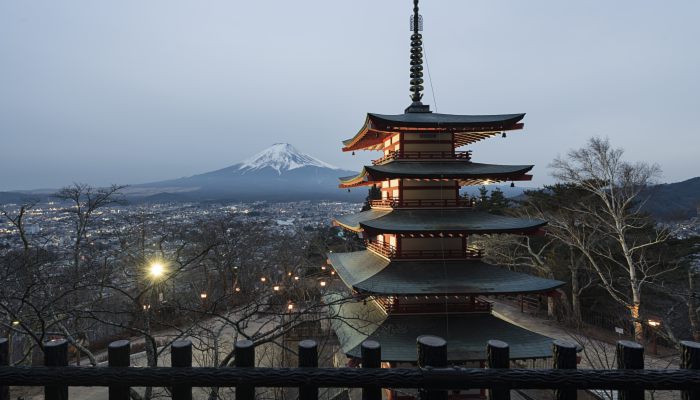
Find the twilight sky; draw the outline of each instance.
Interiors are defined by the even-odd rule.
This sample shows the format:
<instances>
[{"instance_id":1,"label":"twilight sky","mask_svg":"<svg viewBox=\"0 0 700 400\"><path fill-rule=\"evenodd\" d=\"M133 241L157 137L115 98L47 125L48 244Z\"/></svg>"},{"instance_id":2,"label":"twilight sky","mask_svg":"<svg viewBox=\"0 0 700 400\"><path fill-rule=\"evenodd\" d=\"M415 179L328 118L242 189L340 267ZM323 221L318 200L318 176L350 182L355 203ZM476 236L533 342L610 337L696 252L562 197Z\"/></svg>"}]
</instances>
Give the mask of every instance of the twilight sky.
<instances>
[{"instance_id":1,"label":"twilight sky","mask_svg":"<svg viewBox=\"0 0 700 400\"><path fill-rule=\"evenodd\" d=\"M399 113L409 104L409 20L411 0L187 1L0 0L0 190L58 187L76 181L98 185L138 183L190 175L228 166L276 142L287 142L320 159L347 169L356 169L379 153L360 152L356 157L340 151L341 140L352 136L361 127L366 112ZM423 0L424 41L439 112L462 114L526 113L524 130L473 145L475 162L536 164L532 186L552 182L546 165L556 156L581 145L592 135L608 136L616 147L625 147L627 159L659 162L668 183L700 175L700 128L695 120L700 114L700 2L693 0L593 0L582 2L547 0ZM424 101L436 109L428 81Z\"/></svg>"}]
</instances>

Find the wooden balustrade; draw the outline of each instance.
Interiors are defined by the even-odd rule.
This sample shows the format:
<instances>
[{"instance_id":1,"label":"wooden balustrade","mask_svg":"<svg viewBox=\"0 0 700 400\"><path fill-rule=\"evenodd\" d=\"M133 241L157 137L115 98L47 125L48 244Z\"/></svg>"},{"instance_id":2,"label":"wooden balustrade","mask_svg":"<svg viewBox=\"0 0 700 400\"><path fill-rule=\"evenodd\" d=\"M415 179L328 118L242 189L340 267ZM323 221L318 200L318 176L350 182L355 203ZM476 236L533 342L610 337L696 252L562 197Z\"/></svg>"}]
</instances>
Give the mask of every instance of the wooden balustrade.
<instances>
[{"instance_id":1,"label":"wooden balustrade","mask_svg":"<svg viewBox=\"0 0 700 400\"><path fill-rule=\"evenodd\" d=\"M389 161L398 160L457 160L462 160L471 161L471 151L401 151L391 151L382 157L372 161L373 165L378 165Z\"/></svg>"},{"instance_id":2,"label":"wooden balustrade","mask_svg":"<svg viewBox=\"0 0 700 400\"><path fill-rule=\"evenodd\" d=\"M375 200L370 200L370 205L375 208L443 208L466 207L472 207L473 205L469 199L462 198L452 199L410 199L388 198Z\"/></svg>"},{"instance_id":3,"label":"wooden balustrade","mask_svg":"<svg viewBox=\"0 0 700 400\"><path fill-rule=\"evenodd\" d=\"M492 303L482 299L475 298L471 301L464 300L462 301L456 301L450 296L436 298L430 297L434 302L424 302L418 303L404 302L399 298L392 298L376 297L375 300L387 313L401 314L422 313L453 313L458 312L462 313L477 312L490 312L492 309Z\"/></svg>"},{"instance_id":4,"label":"wooden balustrade","mask_svg":"<svg viewBox=\"0 0 700 400\"><path fill-rule=\"evenodd\" d=\"M469 247L465 250L459 249L427 249L413 250L403 249L399 251L396 247L384 242L366 240L366 248L385 257L393 259L478 259L483 257L483 249Z\"/></svg>"},{"instance_id":5,"label":"wooden balustrade","mask_svg":"<svg viewBox=\"0 0 700 400\"><path fill-rule=\"evenodd\" d=\"M254 367L255 349L251 341L235 343L235 367L192 367L192 344L186 341L171 349L175 355L171 367L145 368L128 367L129 344L117 343L109 353L109 367L82 367L68 366L68 343L64 339L45 344L45 367L25 367L9 366L7 341L0 340L0 400L10 400L9 386L44 386L46 400L68 400L68 386L110 387L109 400L129 400L129 387L170 387L173 399L188 399L192 397L192 387L236 387L236 400L254 400L256 387L299 387L299 400L318 400L318 388L361 388L363 400L381 400L381 389L418 389L419 400L446 400L450 391L474 389L489 389L491 400L510 400L511 390L541 389L554 390L558 400L576 400L579 390L616 390L620 399L642 400L647 390L680 391L682 399L698 399L700 394L700 343L680 341L680 368L658 369L643 369L643 346L633 342L621 341L617 344L618 369L576 369L576 353L574 344L558 341L552 343L554 369L532 369L510 368L509 343L493 340L485 343L488 369L449 367L450 343L436 336L419 336L417 340L416 368L381 368L381 343L367 341L363 343L359 368L318 368L317 344L311 340L299 342L299 368Z\"/></svg>"}]
</instances>

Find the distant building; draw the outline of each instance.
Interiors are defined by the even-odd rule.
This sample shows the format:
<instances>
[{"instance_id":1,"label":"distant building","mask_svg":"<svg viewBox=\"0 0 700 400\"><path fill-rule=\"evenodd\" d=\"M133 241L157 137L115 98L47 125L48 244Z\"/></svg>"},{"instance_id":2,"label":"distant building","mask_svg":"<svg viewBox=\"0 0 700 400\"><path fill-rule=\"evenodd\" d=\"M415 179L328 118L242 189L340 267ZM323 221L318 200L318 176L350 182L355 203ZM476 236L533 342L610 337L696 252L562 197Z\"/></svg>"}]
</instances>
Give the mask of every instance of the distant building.
<instances>
[{"instance_id":1,"label":"distant building","mask_svg":"<svg viewBox=\"0 0 700 400\"><path fill-rule=\"evenodd\" d=\"M418 1L414 0L413 33L411 37L411 85L412 101L403 114L391 115L369 113L358 134L344 142L343 151L378 150L383 155L355 176L341 178L340 188L351 188L377 185L381 190L381 199L370 201L371 209L359 213L336 217L335 224L366 239L366 251L328 254L329 263L354 296L354 300L333 302L341 296L328 296L332 312L341 318L333 325L343 352L354 365L359 360L362 341L369 339L380 342L383 367L416 365L416 338L421 335L436 335L448 340L448 362L468 366L484 366L487 339L496 339L508 342L512 359L537 359L551 357L552 339L516 326L491 313L491 305L483 296L531 293L551 293L564 282L531 276L484 262L482 250L470 246L470 236L474 234L538 234L547 221L494 215L475 210L469 200L459 197L461 186L530 180L531 165L501 165L473 163L469 151L455 151L460 147L522 128L523 114L491 115L453 115L434 113L421 101L423 88L422 37L419 31ZM484 395L482 390L450 394L451 398L479 397ZM398 398L406 395L390 391L389 398Z\"/></svg>"}]
</instances>

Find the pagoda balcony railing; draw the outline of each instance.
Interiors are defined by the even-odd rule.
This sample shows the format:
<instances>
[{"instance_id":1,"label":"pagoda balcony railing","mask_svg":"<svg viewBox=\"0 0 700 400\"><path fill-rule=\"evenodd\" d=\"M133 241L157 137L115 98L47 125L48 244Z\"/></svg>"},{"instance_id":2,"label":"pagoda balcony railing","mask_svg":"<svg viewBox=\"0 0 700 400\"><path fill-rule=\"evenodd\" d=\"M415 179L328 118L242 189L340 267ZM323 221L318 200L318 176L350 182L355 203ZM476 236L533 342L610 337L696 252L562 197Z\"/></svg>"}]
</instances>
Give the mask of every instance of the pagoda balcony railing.
<instances>
[{"instance_id":1,"label":"pagoda balcony railing","mask_svg":"<svg viewBox=\"0 0 700 400\"><path fill-rule=\"evenodd\" d=\"M449 199L410 199L388 198L383 199L370 200L370 206L377 208L435 208L466 207L471 207L474 205L470 200L465 198Z\"/></svg>"},{"instance_id":2,"label":"pagoda balcony railing","mask_svg":"<svg viewBox=\"0 0 700 400\"><path fill-rule=\"evenodd\" d=\"M416 338L415 367L381 368L381 343L370 340L361 343L361 357L351 359L346 368L319 367L319 344L313 340L301 340L297 346L297 367L255 367L257 349L252 341L241 340L234 343L234 361L230 367L193 367L193 344L188 340L175 341L170 347L170 367L131 367L131 342L124 340L110 343L108 354L108 366L80 367L68 365L68 341L60 340L44 343L44 366L30 367L8 366L7 339L0 339L0 400L18 397L13 387L43 387L45 400L69 400L69 387L107 387L109 400L130 400L131 388L166 387L173 400L193 399L193 388L236 388L235 400L255 400L257 388L299 388L299 400L319 400L319 388L361 388L363 400L382 400L384 389L393 395L400 389L420 389L420 399L450 399L462 390L487 389L491 400L511 400L511 391L524 398L532 398L526 390L538 390L538 398L555 398L561 400L577 400L580 391L616 391L610 394L626 400L644 400L646 391L672 391L672 395L685 399L697 399L700 395L700 343L682 340L679 345L679 366L665 369L645 369L644 345L620 339L615 345L616 369L577 369L577 344L556 339L552 344L552 368L536 369L523 368L510 359L510 344L497 340L484 341L485 368L469 368L449 366L448 357L452 343L436 336L425 335ZM581 394L580 398L590 398L590 394ZM552 389L554 393L542 393Z\"/></svg>"},{"instance_id":3,"label":"pagoda balcony railing","mask_svg":"<svg viewBox=\"0 0 700 400\"><path fill-rule=\"evenodd\" d=\"M430 249L412 250L403 249L399 251L396 247L388 243L368 240L365 242L368 249L387 258L394 259L478 259L483 257L483 249L468 246L466 250L458 249Z\"/></svg>"},{"instance_id":4,"label":"pagoda balcony railing","mask_svg":"<svg viewBox=\"0 0 700 400\"><path fill-rule=\"evenodd\" d=\"M387 154L380 158L372 161L373 165L382 164L389 161L398 160L455 160L453 159L471 161L471 151L406 151L400 150L398 151L389 151Z\"/></svg>"},{"instance_id":5,"label":"pagoda balcony railing","mask_svg":"<svg viewBox=\"0 0 700 400\"><path fill-rule=\"evenodd\" d=\"M393 299L378 297L374 300L388 313L400 314L423 313L453 313L457 312L466 313L483 313L492 311L492 303L485 300L480 299L456 301L450 296L444 297L426 296L426 301L431 300L434 302L426 302L416 303L410 302L406 303L401 301L401 299ZM422 300L423 296L418 296L418 300Z\"/></svg>"}]
</instances>

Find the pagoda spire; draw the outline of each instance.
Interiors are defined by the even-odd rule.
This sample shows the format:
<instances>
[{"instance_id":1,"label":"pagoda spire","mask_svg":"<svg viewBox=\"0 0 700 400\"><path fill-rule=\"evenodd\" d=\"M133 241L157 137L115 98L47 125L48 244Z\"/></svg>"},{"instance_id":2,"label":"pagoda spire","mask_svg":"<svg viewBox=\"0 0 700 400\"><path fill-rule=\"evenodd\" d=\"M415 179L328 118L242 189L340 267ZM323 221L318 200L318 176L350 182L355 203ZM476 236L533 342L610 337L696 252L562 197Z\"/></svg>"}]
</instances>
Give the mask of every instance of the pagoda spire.
<instances>
[{"instance_id":1,"label":"pagoda spire","mask_svg":"<svg viewBox=\"0 0 700 400\"><path fill-rule=\"evenodd\" d=\"M411 50L410 87L412 103L405 111L406 113L419 112L429 112L429 105L423 105L421 101L423 94L421 93L424 89L423 85L423 60L422 35L418 32L422 31L422 17L419 13L418 0L413 0L414 5L413 10L413 14L410 19L412 32L411 39Z\"/></svg>"}]
</instances>

